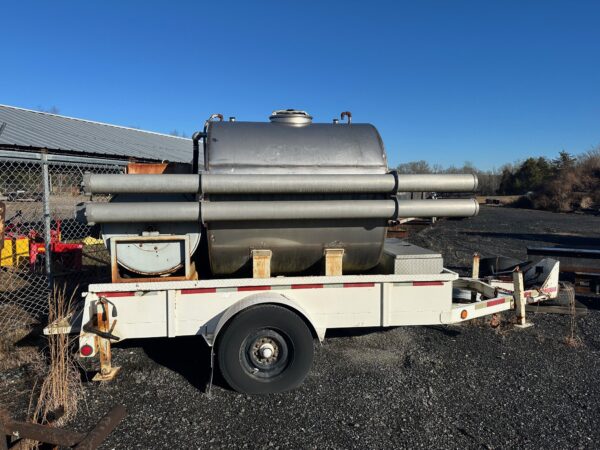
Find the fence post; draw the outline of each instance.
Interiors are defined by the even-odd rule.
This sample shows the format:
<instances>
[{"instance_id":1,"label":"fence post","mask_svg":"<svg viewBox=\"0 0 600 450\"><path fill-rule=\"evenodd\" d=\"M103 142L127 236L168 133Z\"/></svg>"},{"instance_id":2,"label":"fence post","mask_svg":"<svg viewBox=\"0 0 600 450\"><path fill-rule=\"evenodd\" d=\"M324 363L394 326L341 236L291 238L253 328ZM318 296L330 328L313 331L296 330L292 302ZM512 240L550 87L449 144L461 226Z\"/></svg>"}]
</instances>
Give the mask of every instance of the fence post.
<instances>
[{"instance_id":1,"label":"fence post","mask_svg":"<svg viewBox=\"0 0 600 450\"><path fill-rule=\"evenodd\" d=\"M45 270L48 286L51 291L53 285L52 272L51 231L50 193L51 189L50 184L49 169L46 149L42 149L41 155L43 186L43 208L44 224Z\"/></svg>"}]
</instances>

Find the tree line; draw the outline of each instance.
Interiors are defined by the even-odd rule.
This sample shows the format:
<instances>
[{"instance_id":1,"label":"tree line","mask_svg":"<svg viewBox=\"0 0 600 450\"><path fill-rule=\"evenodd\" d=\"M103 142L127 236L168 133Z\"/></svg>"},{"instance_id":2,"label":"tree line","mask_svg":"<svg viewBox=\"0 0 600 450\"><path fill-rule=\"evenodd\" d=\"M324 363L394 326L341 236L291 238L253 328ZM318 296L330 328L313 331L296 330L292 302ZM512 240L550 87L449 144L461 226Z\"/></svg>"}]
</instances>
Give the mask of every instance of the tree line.
<instances>
[{"instance_id":1,"label":"tree line","mask_svg":"<svg viewBox=\"0 0 600 450\"><path fill-rule=\"evenodd\" d=\"M476 168L471 162L466 162L460 167L452 166L445 168L438 164L431 164L423 160L400 164L397 168L399 174L422 173L475 173L479 179L479 194L484 195L511 195L524 196L520 201L522 206L558 211L568 211L579 208L587 208L600 202L600 147L576 156L566 151L561 151L555 158L539 157L531 157L514 163L506 164L497 169L483 170Z\"/></svg>"}]
</instances>

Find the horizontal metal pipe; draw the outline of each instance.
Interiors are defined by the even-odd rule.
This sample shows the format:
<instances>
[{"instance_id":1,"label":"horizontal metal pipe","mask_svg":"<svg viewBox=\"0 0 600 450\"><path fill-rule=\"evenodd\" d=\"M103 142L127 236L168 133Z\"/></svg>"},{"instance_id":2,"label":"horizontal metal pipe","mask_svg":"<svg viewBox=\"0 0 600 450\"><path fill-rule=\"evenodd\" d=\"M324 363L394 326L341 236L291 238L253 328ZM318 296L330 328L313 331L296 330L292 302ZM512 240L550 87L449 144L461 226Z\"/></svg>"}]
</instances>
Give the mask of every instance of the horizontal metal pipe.
<instances>
[{"instance_id":1,"label":"horizontal metal pipe","mask_svg":"<svg viewBox=\"0 0 600 450\"><path fill-rule=\"evenodd\" d=\"M408 174L404 175L398 175L398 181L397 192L473 192L477 190L478 184L478 179L476 175L472 174Z\"/></svg>"},{"instance_id":2,"label":"horizontal metal pipe","mask_svg":"<svg viewBox=\"0 0 600 450\"><path fill-rule=\"evenodd\" d=\"M343 193L386 193L390 194L398 192L472 192L477 189L477 177L472 174L423 174L397 175L393 173L376 175L368 174L348 175L344 174L330 175L317 174L297 175L258 174L254 175L222 174L208 174L199 175L187 174L162 174L158 175L132 174L128 175L114 174L85 174L83 184L85 191L91 193L196 193L201 192L205 194L286 194Z\"/></svg>"},{"instance_id":3,"label":"horizontal metal pipe","mask_svg":"<svg viewBox=\"0 0 600 450\"><path fill-rule=\"evenodd\" d=\"M166 222L196 222L268 220L290 220L327 219L331 220L376 218L385 219L394 219L398 217L463 217L476 215L479 207L475 199L403 200L389 199L387 200L360 200L340 201L336 200L318 201L284 201L212 202L159 202L137 203L87 203L84 210L79 211L80 219L89 223Z\"/></svg>"},{"instance_id":4,"label":"horizontal metal pipe","mask_svg":"<svg viewBox=\"0 0 600 450\"><path fill-rule=\"evenodd\" d=\"M184 193L195 193L199 191L200 185L199 175L185 174L129 174L125 175L121 174L94 174L86 173L84 175L82 185L86 193L163 193L167 194Z\"/></svg>"},{"instance_id":5,"label":"horizontal metal pipe","mask_svg":"<svg viewBox=\"0 0 600 450\"><path fill-rule=\"evenodd\" d=\"M396 209L396 200L391 199L387 200L361 200L339 201L334 200L318 201L262 201L234 202L203 202L202 207L202 218L204 222L221 221L268 220L337 219L355 219L378 218L385 219L394 217Z\"/></svg>"},{"instance_id":6,"label":"horizontal metal pipe","mask_svg":"<svg viewBox=\"0 0 600 450\"><path fill-rule=\"evenodd\" d=\"M479 211L479 205L476 199L437 199L435 200L398 200L398 208L397 217L401 218L416 217L424 218L431 217L469 217L476 216Z\"/></svg>"},{"instance_id":7,"label":"horizontal metal pipe","mask_svg":"<svg viewBox=\"0 0 600 450\"><path fill-rule=\"evenodd\" d=\"M325 194L344 193L394 193L396 182L393 174L360 174L350 175L346 174L328 175L321 174L303 175L240 175L218 174L202 174L201 179L201 189L203 193L210 194L316 194L321 193Z\"/></svg>"},{"instance_id":8,"label":"horizontal metal pipe","mask_svg":"<svg viewBox=\"0 0 600 450\"><path fill-rule=\"evenodd\" d=\"M196 222L200 221L200 204L197 202L148 202L114 203L103 203L89 202L83 207L77 210L77 219L89 224L102 223L171 222Z\"/></svg>"}]
</instances>

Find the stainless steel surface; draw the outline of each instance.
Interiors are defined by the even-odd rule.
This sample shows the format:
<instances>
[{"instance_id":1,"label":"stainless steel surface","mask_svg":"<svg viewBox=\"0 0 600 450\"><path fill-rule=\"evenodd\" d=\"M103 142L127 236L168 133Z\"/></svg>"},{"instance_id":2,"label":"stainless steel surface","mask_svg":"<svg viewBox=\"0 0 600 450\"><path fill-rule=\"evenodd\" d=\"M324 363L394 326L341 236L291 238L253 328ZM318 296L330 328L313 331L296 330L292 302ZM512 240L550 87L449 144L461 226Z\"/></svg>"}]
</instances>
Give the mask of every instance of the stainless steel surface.
<instances>
[{"instance_id":1,"label":"stainless steel surface","mask_svg":"<svg viewBox=\"0 0 600 450\"><path fill-rule=\"evenodd\" d=\"M86 193L136 193L151 194L174 193L198 193L200 186L200 179L199 175L185 174L129 174L125 175L115 174L95 174L85 173L83 179L83 187Z\"/></svg>"},{"instance_id":2,"label":"stainless steel surface","mask_svg":"<svg viewBox=\"0 0 600 450\"><path fill-rule=\"evenodd\" d=\"M190 139L86 120L8 106L0 104L0 122L7 124L0 137L0 144L13 145L23 147L46 148L51 151L60 150L81 153L90 156L115 157L148 159L158 161L166 160L189 163L192 158L192 143Z\"/></svg>"},{"instance_id":3,"label":"stainless steel surface","mask_svg":"<svg viewBox=\"0 0 600 450\"><path fill-rule=\"evenodd\" d=\"M90 224L141 222L157 223L166 222L200 222L200 206L198 202L177 202L171 203L151 202L143 203L139 202L123 203L101 203L87 202L83 213L85 221Z\"/></svg>"},{"instance_id":4,"label":"stainless steel surface","mask_svg":"<svg viewBox=\"0 0 600 450\"><path fill-rule=\"evenodd\" d=\"M347 126L319 123L313 123L302 126L292 126L282 123L238 122L210 122L207 131L205 162L205 171L212 173L258 174L384 174L388 172L385 152L379 133L371 124L355 124Z\"/></svg>"},{"instance_id":5,"label":"stainless steel surface","mask_svg":"<svg viewBox=\"0 0 600 450\"><path fill-rule=\"evenodd\" d=\"M301 194L320 193L324 194L339 193L372 193L419 192L474 192L477 187L477 177L471 174L409 175L399 175L397 181L394 173L377 175L369 174L337 175L313 174L299 175L217 174L205 173L201 175L173 174L149 175L85 174L83 184L86 192L93 193L189 193L220 194Z\"/></svg>"},{"instance_id":6,"label":"stainless steel surface","mask_svg":"<svg viewBox=\"0 0 600 450\"><path fill-rule=\"evenodd\" d=\"M310 201L255 201L223 202L202 202L201 207L202 222L239 221L271 220L275 221L279 220L342 219L390 219L395 217L396 203L392 198L385 200L348 200L344 201L334 200Z\"/></svg>"},{"instance_id":7,"label":"stainless steel surface","mask_svg":"<svg viewBox=\"0 0 600 450\"><path fill-rule=\"evenodd\" d=\"M272 251L271 264L271 276L282 274L322 273L324 248L344 248L343 266L344 274L361 273L377 265L380 259L386 232L386 221L381 219L329 220L316 220L212 222L207 224L207 234L209 245L209 258L212 271L216 275L236 274L243 270L251 271L250 249L268 249Z\"/></svg>"},{"instance_id":8,"label":"stainless steel surface","mask_svg":"<svg viewBox=\"0 0 600 450\"><path fill-rule=\"evenodd\" d=\"M278 110L274 111L269 118L271 122L280 123L284 123L290 125L302 126L303 125L310 124L312 121L312 117L307 112L291 109L285 110Z\"/></svg>"},{"instance_id":9,"label":"stainless steel surface","mask_svg":"<svg viewBox=\"0 0 600 450\"><path fill-rule=\"evenodd\" d=\"M404 274L440 274L443 270L443 259L441 254L409 243L400 239L385 239L384 250L380 265L383 273Z\"/></svg>"},{"instance_id":10,"label":"stainless steel surface","mask_svg":"<svg viewBox=\"0 0 600 450\"><path fill-rule=\"evenodd\" d=\"M201 189L203 193L210 194L339 194L345 193L349 194L370 193L392 193L396 184L394 175L390 174L380 175L332 175L318 174L296 175L239 175L217 174L203 174L201 180Z\"/></svg>"},{"instance_id":11,"label":"stainless steel surface","mask_svg":"<svg viewBox=\"0 0 600 450\"><path fill-rule=\"evenodd\" d=\"M476 192L478 185L478 179L476 175L472 174L399 174L397 192Z\"/></svg>"},{"instance_id":12,"label":"stainless steel surface","mask_svg":"<svg viewBox=\"0 0 600 450\"><path fill-rule=\"evenodd\" d=\"M171 222L209 222L271 220L350 219L393 219L405 217L469 217L477 214L479 207L477 201L473 199L404 200L385 199L381 200L336 200L264 201L174 202L86 203L85 219L88 223Z\"/></svg>"},{"instance_id":13,"label":"stainless steel surface","mask_svg":"<svg viewBox=\"0 0 600 450\"><path fill-rule=\"evenodd\" d=\"M474 199L438 199L434 200L399 200L398 205L397 218L420 217L424 218L431 217L471 217L477 215L479 211L479 203Z\"/></svg>"},{"instance_id":14,"label":"stainless steel surface","mask_svg":"<svg viewBox=\"0 0 600 450\"><path fill-rule=\"evenodd\" d=\"M411 217L472 216L478 208L476 201L458 199L400 201L393 195L398 191L473 191L477 186L476 178L472 175L426 176L388 174L385 150L377 130L370 124L352 124L350 112L343 112L342 118L349 118L346 124L312 123L312 118L305 111L274 111L270 122L207 121L205 125L204 168L199 175L143 175L120 177L90 177L85 180L90 192L146 192L148 201L88 205L87 221L115 223L116 231L132 222L158 227L168 224L206 224L208 259L214 275L232 275L251 268L251 251L257 249L272 250L271 271L272 275L314 272L320 272L325 248L344 248L343 273L361 273L373 268L380 262L388 219ZM152 202L153 197L178 192L199 195L200 201Z\"/></svg>"}]
</instances>

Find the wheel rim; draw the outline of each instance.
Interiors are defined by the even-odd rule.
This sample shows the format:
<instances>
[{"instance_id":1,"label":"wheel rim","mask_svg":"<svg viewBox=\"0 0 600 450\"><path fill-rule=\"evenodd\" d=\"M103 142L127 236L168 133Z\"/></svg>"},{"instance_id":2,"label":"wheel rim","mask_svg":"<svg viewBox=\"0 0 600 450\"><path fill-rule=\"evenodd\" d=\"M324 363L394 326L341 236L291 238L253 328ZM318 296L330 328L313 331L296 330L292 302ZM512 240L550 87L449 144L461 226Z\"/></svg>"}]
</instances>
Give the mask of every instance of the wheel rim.
<instances>
[{"instance_id":1,"label":"wheel rim","mask_svg":"<svg viewBox=\"0 0 600 450\"><path fill-rule=\"evenodd\" d=\"M289 339L285 334L278 330L265 328L257 330L246 337L240 349L240 359L245 370L250 376L260 379L268 379L276 377L284 371L288 366L291 359L293 348Z\"/></svg>"}]
</instances>

